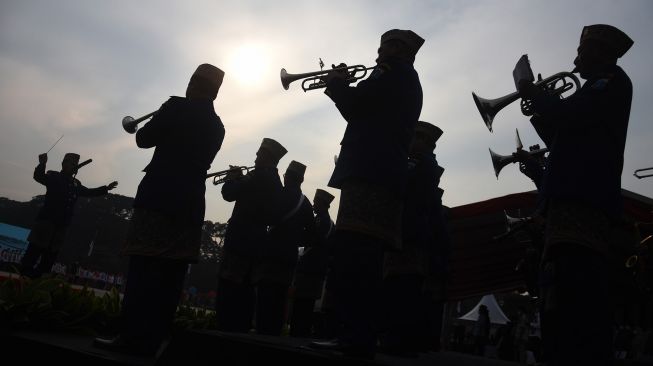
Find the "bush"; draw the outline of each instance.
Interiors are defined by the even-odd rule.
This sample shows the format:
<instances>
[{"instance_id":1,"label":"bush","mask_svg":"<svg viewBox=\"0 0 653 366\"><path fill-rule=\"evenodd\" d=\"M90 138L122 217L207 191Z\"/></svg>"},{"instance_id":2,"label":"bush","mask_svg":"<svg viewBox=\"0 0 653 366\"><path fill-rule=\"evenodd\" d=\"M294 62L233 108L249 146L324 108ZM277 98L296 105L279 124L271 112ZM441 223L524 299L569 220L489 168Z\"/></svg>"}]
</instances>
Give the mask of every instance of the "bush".
<instances>
[{"instance_id":1,"label":"bush","mask_svg":"<svg viewBox=\"0 0 653 366\"><path fill-rule=\"evenodd\" d=\"M81 289L74 289L65 280L55 277L45 277L34 279L21 276L5 279L0 285L0 326L3 331L29 330L70 331L90 334L109 333L117 328L117 320L120 313L120 297L118 292L115 288L102 296L98 296L91 290L85 287Z\"/></svg>"}]
</instances>

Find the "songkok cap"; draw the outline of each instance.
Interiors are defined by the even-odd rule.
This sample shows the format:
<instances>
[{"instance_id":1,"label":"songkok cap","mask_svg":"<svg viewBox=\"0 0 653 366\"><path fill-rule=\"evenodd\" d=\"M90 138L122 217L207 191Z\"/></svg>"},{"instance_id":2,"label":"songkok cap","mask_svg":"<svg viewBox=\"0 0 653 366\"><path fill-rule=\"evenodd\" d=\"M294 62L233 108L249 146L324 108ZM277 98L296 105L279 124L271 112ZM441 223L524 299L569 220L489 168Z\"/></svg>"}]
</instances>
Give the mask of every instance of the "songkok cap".
<instances>
[{"instance_id":1,"label":"songkok cap","mask_svg":"<svg viewBox=\"0 0 653 366\"><path fill-rule=\"evenodd\" d=\"M420 121L418 121L416 127L415 132L418 133L422 133L430 137L436 142L440 138L443 133L443 131L438 127L432 124L426 122Z\"/></svg>"},{"instance_id":2,"label":"songkok cap","mask_svg":"<svg viewBox=\"0 0 653 366\"><path fill-rule=\"evenodd\" d=\"M205 63L198 66L196 70L193 75L194 76L200 77L210 82L213 87L219 89L223 81L224 76L224 72L218 68L210 64Z\"/></svg>"},{"instance_id":3,"label":"songkok cap","mask_svg":"<svg viewBox=\"0 0 653 366\"><path fill-rule=\"evenodd\" d=\"M279 143L275 140L268 138L264 138L261 144L260 148L267 150L275 160L279 161L288 151Z\"/></svg>"},{"instance_id":4,"label":"songkok cap","mask_svg":"<svg viewBox=\"0 0 653 366\"><path fill-rule=\"evenodd\" d=\"M400 40L408 46L414 56L418 51L423 44L425 40L419 36L411 30L392 29L384 33L381 37L381 44L389 40Z\"/></svg>"},{"instance_id":5,"label":"songkok cap","mask_svg":"<svg viewBox=\"0 0 653 366\"><path fill-rule=\"evenodd\" d=\"M305 173L306 167L304 164L298 162L293 160L294 161L291 161L287 169L287 172L291 172L295 173L299 177L303 178Z\"/></svg>"},{"instance_id":6,"label":"songkok cap","mask_svg":"<svg viewBox=\"0 0 653 366\"><path fill-rule=\"evenodd\" d=\"M75 153L66 153L64 156L63 161L70 161L76 165L78 164L80 159L80 155Z\"/></svg>"},{"instance_id":7,"label":"songkok cap","mask_svg":"<svg viewBox=\"0 0 653 366\"><path fill-rule=\"evenodd\" d=\"M335 197L328 192L324 190L320 189L316 189L316 190L314 198L314 202L319 200L329 204L333 201Z\"/></svg>"},{"instance_id":8,"label":"songkok cap","mask_svg":"<svg viewBox=\"0 0 653 366\"><path fill-rule=\"evenodd\" d=\"M584 26L579 43L583 43L585 40L594 39L604 42L616 52L618 58L622 57L630 48L634 42L629 36L614 26L603 24L594 24L596 25Z\"/></svg>"}]
</instances>

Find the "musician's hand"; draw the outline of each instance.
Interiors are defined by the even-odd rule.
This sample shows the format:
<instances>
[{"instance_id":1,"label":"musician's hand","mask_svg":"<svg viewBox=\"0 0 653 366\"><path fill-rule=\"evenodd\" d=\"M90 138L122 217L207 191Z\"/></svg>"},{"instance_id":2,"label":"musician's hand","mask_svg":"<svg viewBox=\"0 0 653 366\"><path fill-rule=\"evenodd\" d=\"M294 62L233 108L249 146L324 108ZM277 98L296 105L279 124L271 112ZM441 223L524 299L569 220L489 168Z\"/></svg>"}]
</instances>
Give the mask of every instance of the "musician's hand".
<instances>
[{"instance_id":1,"label":"musician's hand","mask_svg":"<svg viewBox=\"0 0 653 366\"><path fill-rule=\"evenodd\" d=\"M543 90L528 80L523 79L518 82L518 91L521 98L531 100L543 93Z\"/></svg>"},{"instance_id":2,"label":"musician's hand","mask_svg":"<svg viewBox=\"0 0 653 366\"><path fill-rule=\"evenodd\" d=\"M110 183L107 186L107 190L109 191L114 189L118 186L118 182L116 181L114 181Z\"/></svg>"},{"instance_id":3,"label":"musician's hand","mask_svg":"<svg viewBox=\"0 0 653 366\"><path fill-rule=\"evenodd\" d=\"M517 149L517 150L514 154L514 155L517 159L519 162L523 163L531 159L532 158L530 154L526 151L522 149Z\"/></svg>"},{"instance_id":4,"label":"musician's hand","mask_svg":"<svg viewBox=\"0 0 653 366\"><path fill-rule=\"evenodd\" d=\"M48 159L47 153L43 153L38 156L39 162L39 164L46 164Z\"/></svg>"},{"instance_id":5,"label":"musician's hand","mask_svg":"<svg viewBox=\"0 0 653 366\"><path fill-rule=\"evenodd\" d=\"M345 80L349 78L349 73L345 70L339 68L346 68L347 66L346 64L342 63L337 66L336 66L332 64L332 68L334 69L338 68L340 70L333 70L329 71L326 75L321 78L324 82L329 82L334 79L340 79Z\"/></svg>"},{"instance_id":6,"label":"musician's hand","mask_svg":"<svg viewBox=\"0 0 653 366\"><path fill-rule=\"evenodd\" d=\"M227 173L225 177L226 180L230 180L238 178L243 176L242 168L241 170L240 167L236 166L231 166L230 164L230 169Z\"/></svg>"}]
</instances>

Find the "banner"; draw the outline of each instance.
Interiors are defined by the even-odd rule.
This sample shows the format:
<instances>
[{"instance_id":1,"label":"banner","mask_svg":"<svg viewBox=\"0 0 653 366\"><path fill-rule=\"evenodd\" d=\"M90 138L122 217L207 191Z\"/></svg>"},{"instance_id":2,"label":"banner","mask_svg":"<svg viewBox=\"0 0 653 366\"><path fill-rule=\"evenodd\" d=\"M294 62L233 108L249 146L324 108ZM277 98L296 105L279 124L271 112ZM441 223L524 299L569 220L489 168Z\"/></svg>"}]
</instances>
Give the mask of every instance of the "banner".
<instances>
[{"instance_id":1,"label":"banner","mask_svg":"<svg viewBox=\"0 0 653 366\"><path fill-rule=\"evenodd\" d=\"M20 263L20 261L28 245L27 238L29 234L30 230L21 227L0 223L0 262Z\"/></svg>"}]
</instances>

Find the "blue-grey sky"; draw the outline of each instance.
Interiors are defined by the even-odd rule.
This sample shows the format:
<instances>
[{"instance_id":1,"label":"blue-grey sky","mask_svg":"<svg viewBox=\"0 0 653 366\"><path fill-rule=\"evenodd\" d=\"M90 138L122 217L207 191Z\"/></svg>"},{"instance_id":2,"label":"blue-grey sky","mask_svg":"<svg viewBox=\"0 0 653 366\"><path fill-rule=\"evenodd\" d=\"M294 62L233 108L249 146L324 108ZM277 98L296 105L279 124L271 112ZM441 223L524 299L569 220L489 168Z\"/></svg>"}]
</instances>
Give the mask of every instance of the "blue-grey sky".
<instances>
[{"instance_id":1,"label":"blue-grey sky","mask_svg":"<svg viewBox=\"0 0 653 366\"><path fill-rule=\"evenodd\" d=\"M292 159L308 164L304 191L311 199L316 188L325 188L337 196L339 191L326 187L346 124L329 99L320 91L302 92L297 82L284 92L278 79L282 67L295 74L317 70L320 56L327 65L340 63L373 65L381 34L391 28L412 29L426 40L415 61L425 94L421 119L438 125L445 131L436 150L439 163L446 169L442 179L445 205L455 206L535 188L513 165L504 168L498 181L492 169L488 148L505 155L514 151L514 132L518 127L525 146L541 142L515 103L498 114L492 134L486 129L471 97L471 91L490 99L515 91L511 72L520 55L528 53L533 71L544 76L571 70L582 26L604 22L618 27L635 39L634 46L619 62L633 80L634 91L622 181L624 188L652 198L653 178L639 180L632 176L635 169L653 166L653 73L653 2L643 0L523 1L245 1L36 1L0 0L0 11L0 196L24 201L45 190L31 178L38 154L46 151L63 133L64 139L49 153L48 169L59 169L64 152L77 152L94 162L80 171L78 178L90 188L118 179L120 186L113 192L133 196L153 151L136 148L133 135L123 132L120 122L125 115L142 116L157 109L170 95L183 95L189 78L198 64L208 62L220 67L227 73L214 108L225 124L226 139L212 166L212 171L225 169L230 165L253 165L254 155L263 137L275 138L290 150L278 165L282 173ZM207 220L227 221L233 206L221 199L219 189L207 184Z\"/></svg>"}]
</instances>

